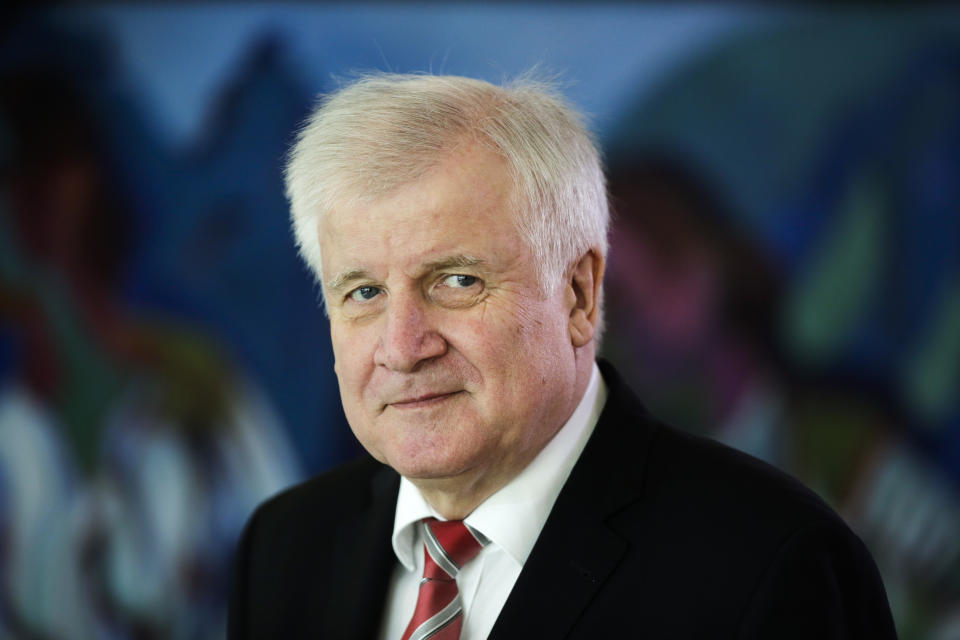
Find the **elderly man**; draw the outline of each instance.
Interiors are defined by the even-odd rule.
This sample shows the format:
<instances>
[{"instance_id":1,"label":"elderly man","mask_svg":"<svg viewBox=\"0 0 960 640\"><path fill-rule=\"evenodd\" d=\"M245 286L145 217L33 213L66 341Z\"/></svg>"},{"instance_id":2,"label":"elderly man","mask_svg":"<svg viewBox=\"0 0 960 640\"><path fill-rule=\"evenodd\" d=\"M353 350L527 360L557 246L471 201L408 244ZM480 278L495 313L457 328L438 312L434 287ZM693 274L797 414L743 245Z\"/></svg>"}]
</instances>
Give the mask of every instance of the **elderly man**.
<instances>
[{"instance_id":1,"label":"elderly man","mask_svg":"<svg viewBox=\"0 0 960 640\"><path fill-rule=\"evenodd\" d=\"M324 100L300 134L286 172L298 247L324 289L343 407L353 431L371 456L290 489L261 506L250 520L238 552L229 623L229 638L352 638L419 639L672 637L679 638L893 638L893 627L880 579L863 545L815 495L765 464L714 443L681 433L652 420L610 366L595 363L609 216L599 155L578 117L548 86L525 80L504 88L459 77L380 75L362 79Z\"/></svg>"}]
</instances>

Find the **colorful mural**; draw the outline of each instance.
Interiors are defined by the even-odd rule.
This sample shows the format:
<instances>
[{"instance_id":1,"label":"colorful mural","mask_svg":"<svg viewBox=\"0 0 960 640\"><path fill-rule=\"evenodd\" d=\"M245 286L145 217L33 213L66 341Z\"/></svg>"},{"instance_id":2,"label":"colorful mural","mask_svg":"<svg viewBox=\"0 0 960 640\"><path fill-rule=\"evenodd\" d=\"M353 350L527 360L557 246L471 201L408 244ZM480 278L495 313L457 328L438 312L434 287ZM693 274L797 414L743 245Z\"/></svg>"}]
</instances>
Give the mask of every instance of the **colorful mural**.
<instances>
[{"instance_id":1,"label":"colorful mural","mask_svg":"<svg viewBox=\"0 0 960 640\"><path fill-rule=\"evenodd\" d=\"M794 473L830 501L871 548L881 568L901 638L960 638L960 95L960 12L949 8L812 10L733 7L450 5L227 5L140 7L105 4L20 11L0 29L0 638L220 638L232 547L247 515L264 496L359 453L340 409L325 321L311 277L296 256L288 226L280 169L291 136L315 97L358 69L428 70L500 79L538 64L564 74L568 96L589 113L607 156L615 221L607 285L604 354L626 373L654 412L668 421L741 448Z\"/></svg>"}]
</instances>

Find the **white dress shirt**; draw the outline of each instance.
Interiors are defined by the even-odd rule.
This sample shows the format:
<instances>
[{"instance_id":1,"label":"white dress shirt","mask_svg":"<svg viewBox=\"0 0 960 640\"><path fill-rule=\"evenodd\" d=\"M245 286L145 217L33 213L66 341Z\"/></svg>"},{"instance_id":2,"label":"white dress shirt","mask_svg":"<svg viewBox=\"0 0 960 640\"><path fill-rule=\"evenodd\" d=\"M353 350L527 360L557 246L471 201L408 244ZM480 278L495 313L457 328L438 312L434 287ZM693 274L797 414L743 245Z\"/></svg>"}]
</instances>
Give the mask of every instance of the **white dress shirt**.
<instances>
[{"instance_id":1,"label":"white dress shirt","mask_svg":"<svg viewBox=\"0 0 960 640\"><path fill-rule=\"evenodd\" d=\"M522 472L477 507L464 521L492 541L456 576L464 612L460 640L483 640L488 636L533 547L559 493L595 426L607 397L607 389L595 363L589 383L582 399L566 423ZM429 505L411 481L401 478L392 539L392 545L399 562L391 579L380 636L381 640L399 640L411 619L415 606L424 563L423 545L417 524L423 518L432 516L444 520Z\"/></svg>"}]
</instances>

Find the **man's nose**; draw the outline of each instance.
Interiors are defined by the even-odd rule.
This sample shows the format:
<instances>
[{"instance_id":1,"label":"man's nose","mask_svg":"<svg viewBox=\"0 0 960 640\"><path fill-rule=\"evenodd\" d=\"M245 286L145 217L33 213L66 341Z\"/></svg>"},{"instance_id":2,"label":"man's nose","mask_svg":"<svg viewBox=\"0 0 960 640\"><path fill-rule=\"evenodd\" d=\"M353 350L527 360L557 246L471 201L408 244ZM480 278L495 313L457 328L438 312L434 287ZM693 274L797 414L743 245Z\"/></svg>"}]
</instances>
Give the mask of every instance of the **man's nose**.
<instances>
[{"instance_id":1,"label":"man's nose","mask_svg":"<svg viewBox=\"0 0 960 640\"><path fill-rule=\"evenodd\" d=\"M412 372L424 361L443 355L447 349L447 343L432 324L422 301L400 294L388 300L384 327L374 357L376 364L397 372Z\"/></svg>"}]
</instances>

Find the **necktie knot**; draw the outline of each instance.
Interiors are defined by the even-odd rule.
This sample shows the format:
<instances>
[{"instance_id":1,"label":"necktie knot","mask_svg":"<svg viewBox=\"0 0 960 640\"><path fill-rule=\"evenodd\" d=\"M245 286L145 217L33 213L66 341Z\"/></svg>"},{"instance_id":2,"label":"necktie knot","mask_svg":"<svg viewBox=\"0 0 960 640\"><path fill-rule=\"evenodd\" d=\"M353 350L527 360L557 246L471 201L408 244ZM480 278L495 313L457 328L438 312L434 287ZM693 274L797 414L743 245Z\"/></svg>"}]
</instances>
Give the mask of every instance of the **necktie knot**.
<instances>
[{"instance_id":1,"label":"necktie knot","mask_svg":"<svg viewBox=\"0 0 960 640\"><path fill-rule=\"evenodd\" d=\"M461 567L474 558L488 541L480 534L461 521L440 521L434 518L427 518L422 521L424 540L428 554L434 562L452 578L455 578Z\"/></svg>"}]
</instances>

